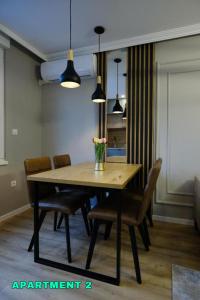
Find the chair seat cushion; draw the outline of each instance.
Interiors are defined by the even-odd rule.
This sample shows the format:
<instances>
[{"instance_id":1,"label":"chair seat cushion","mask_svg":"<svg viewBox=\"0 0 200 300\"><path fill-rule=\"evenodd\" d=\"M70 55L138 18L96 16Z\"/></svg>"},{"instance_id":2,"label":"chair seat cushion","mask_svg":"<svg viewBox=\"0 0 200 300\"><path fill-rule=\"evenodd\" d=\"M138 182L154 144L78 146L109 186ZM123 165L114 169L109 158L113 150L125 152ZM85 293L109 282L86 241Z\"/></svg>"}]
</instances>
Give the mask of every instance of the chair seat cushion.
<instances>
[{"instance_id":1,"label":"chair seat cushion","mask_svg":"<svg viewBox=\"0 0 200 300\"><path fill-rule=\"evenodd\" d=\"M126 190L122 192L122 197L121 201L122 209L122 222L128 225L139 225L138 222L138 216L141 205L142 204L141 197L139 198L134 199L133 196L134 194ZM98 205L89 212L88 217L88 218L92 219L96 219L108 221L116 221L117 219L117 202L115 197L113 193L112 195L108 197L105 201Z\"/></svg>"},{"instance_id":2,"label":"chair seat cushion","mask_svg":"<svg viewBox=\"0 0 200 300\"><path fill-rule=\"evenodd\" d=\"M87 193L80 191L73 190L73 191L62 192L56 193L52 195L39 200L39 208L45 210L52 210L61 212L67 214L72 214L77 210L83 206L86 199L87 201L88 197ZM34 207L34 202L33 205Z\"/></svg>"}]
</instances>

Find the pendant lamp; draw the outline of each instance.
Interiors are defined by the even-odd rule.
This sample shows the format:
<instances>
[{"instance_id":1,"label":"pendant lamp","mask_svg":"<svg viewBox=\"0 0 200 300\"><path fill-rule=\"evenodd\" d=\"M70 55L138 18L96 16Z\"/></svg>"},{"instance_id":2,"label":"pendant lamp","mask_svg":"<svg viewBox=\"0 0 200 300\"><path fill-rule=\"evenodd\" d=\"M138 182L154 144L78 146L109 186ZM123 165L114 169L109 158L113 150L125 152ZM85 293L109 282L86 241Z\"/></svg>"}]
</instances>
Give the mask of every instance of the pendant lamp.
<instances>
[{"instance_id":1,"label":"pendant lamp","mask_svg":"<svg viewBox=\"0 0 200 300\"><path fill-rule=\"evenodd\" d=\"M123 109L121 105L120 106L118 91L118 65L121 61L121 59L119 58L115 58L117 59L114 59L115 64L116 62L117 68L117 88L116 101L112 111L113 113L118 114L123 112Z\"/></svg>"},{"instance_id":2,"label":"pendant lamp","mask_svg":"<svg viewBox=\"0 0 200 300\"><path fill-rule=\"evenodd\" d=\"M61 75L60 78L60 85L66 88L76 88L80 86L81 82L80 76L77 73L74 68L74 61L73 63L74 55L73 50L71 47L71 31L72 26L71 17L71 0L70 1L70 48L68 51L67 60L68 58L67 65L67 66L65 70Z\"/></svg>"},{"instance_id":3,"label":"pendant lamp","mask_svg":"<svg viewBox=\"0 0 200 300\"><path fill-rule=\"evenodd\" d=\"M102 89L101 84L100 67L100 59L98 59L97 72L97 84L95 92L92 95L92 101L96 103L101 103L106 101L106 96L103 90ZM95 33L98 34L99 40L99 45L98 52L100 55L100 35L104 33L105 29L102 26L98 26L94 28Z\"/></svg>"}]
</instances>

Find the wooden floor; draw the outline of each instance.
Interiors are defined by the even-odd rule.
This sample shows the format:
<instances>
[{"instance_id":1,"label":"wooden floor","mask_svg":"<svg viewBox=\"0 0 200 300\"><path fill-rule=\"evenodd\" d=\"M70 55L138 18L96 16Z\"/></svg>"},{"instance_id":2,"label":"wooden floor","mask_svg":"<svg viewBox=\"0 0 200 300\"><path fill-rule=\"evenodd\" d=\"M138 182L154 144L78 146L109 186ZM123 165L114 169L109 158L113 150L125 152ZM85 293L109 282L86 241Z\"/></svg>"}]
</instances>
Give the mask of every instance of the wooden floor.
<instances>
[{"instance_id":1,"label":"wooden floor","mask_svg":"<svg viewBox=\"0 0 200 300\"><path fill-rule=\"evenodd\" d=\"M93 284L92 291L82 288L74 290L69 289L67 290L30 290L12 290L11 285L12 281L21 281L25 280L34 281L70 281L75 280L85 282L86 278L78 276L37 264L33 262L33 254L26 251L32 232L32 211L30 210L22 214L11 219L0 226L0 300L24 300L55 299L59 300L66 299L74 300L95 299L95 300L104 299L129 299L144 300L171 299L171 272L172 264L177 264L195 269L200 271L200 235L190 226L178 225L159 222L155 222L154 228L150 229L152 246L149 252L145 251L139 237L138 242L139 253L143 283L139 286L135 279L135 275L130 247L130 242L127 228L123 226L122 239L122 258L121 285L118 287L92 280ZM46 257L59 261L65 262L66 252L66 248L64 232L64 228L57 232L53 232L53 220L50 213L45 222L40 235L41 239L41 254ZM95 271L101 271L111 275L114 269L115 257L115 230L113 230L109 241L103 241L103 226L97 242L91 268ZM89 240L85 233L81 215L77 214L70 219L72 242L72 254L73 264L84 266Z\"/></svg>"}]
</instances>

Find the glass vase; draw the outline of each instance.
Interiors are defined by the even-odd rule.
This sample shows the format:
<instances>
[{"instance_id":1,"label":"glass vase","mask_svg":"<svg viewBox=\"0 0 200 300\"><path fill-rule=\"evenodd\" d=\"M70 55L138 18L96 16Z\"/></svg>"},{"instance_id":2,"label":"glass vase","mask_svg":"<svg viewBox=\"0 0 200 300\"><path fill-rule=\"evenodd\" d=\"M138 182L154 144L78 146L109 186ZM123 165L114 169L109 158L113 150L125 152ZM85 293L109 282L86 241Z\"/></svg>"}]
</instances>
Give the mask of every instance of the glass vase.
<instances>
[{"instance_id":1,"label":"glass vase","mask_svg":"<svg viewBox=\"0 0 200 300\"><path fill-rule=\"evenodd\" d=\"M104 165L105 149L105 144L96 144L95 147L95 171L104 171Z\"/></svg>"}]
</instances>

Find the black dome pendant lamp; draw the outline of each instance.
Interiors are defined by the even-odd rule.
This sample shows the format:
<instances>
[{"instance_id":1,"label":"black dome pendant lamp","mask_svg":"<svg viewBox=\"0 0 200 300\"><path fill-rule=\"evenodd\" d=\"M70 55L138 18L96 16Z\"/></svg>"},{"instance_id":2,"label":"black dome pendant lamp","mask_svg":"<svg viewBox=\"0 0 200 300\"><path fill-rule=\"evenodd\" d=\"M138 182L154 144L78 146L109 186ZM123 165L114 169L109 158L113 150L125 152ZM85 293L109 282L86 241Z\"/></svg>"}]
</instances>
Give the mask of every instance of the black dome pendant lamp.
<instances>
[{"instance_id":1,"label":"black dome pendant lamp","mask_svg":"<svg viewBox=\"0 0 200 300\"><path fill-rule=\"evenodd\" d=\"M106 101L106 96L103 90L102 89L101 84L100 67L100 60L98 60L97 71L97 84L95 92L92 95L92 101L96 103L101 103ZM98 53L100 53L100 35L104 33L105 29L101 26L98 26L94 28L95 33L98 34L99 38L99 44Z\"/></svg>"},{"instance_id":2,"label":"black dome pendant lamp","mask_svg":"<svg viewBox=\"0 0 200 300\"><path fill-rule=\"evenodd\" d=\"M80 76L77 73L74 68L74 63L73 61L74 57L74 53L72 48L71 47L71 22L71 0L70 1L70 48L68 51L67 59L68 58L67 66L64 72L61 74L60 79L60 85L66 88L76 88L80 86L81 82Z\"/></svg>"},{"instance_id":3,"label":"black dome pendant lamp","mask_svg":"<svg viewBox=\"0 0 200 300\"><path fill-rule=\"evenodd\" d=\"M112 111L113 113L118 114L123 112L123 109L121 105L120 106L118 91L118 65L121 61L121 59L120 58L116 58L115 60L114 58L114 61L117 65L117 88L116 101Z\"/></svg>"}]
</instances>

